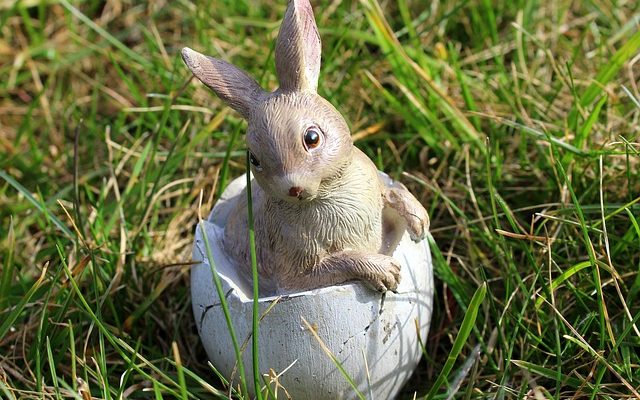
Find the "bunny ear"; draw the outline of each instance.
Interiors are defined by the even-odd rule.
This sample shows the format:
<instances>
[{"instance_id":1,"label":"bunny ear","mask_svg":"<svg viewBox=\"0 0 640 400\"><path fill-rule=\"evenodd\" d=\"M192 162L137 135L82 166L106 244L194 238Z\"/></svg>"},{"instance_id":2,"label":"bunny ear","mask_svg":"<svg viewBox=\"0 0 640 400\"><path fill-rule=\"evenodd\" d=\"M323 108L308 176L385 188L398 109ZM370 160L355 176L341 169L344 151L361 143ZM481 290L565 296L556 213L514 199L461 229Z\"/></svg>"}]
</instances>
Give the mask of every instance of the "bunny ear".
<instances>
[{"instance_id":1,"label":"bunny ear","mask_svg":"<svg viewBox=\"0 0 640 400\"><path fill-rule=\"evenodd\" d=\"M232 108L237 111L246 119L248 119L252 109L264 98L265 92L258 84L258 83L243 71L233 65L222 60L206 56L195 51L189 48L182 48L182 57L185 63L196 77L215 92L218 96Z\"/></svg>"},{"instance_id":2,"label":"bunny ear","mask_svg":"<svg viewBox=\"0 0 640 400\"><path fill-rule=\"evenodd\" d=\"M321 43L314 17L312 8L308 0L290 0L278 35L275 53L276 69L281 89L288 91L316 91L320 69L321 51Z\"/></svg>"}]
</instances>

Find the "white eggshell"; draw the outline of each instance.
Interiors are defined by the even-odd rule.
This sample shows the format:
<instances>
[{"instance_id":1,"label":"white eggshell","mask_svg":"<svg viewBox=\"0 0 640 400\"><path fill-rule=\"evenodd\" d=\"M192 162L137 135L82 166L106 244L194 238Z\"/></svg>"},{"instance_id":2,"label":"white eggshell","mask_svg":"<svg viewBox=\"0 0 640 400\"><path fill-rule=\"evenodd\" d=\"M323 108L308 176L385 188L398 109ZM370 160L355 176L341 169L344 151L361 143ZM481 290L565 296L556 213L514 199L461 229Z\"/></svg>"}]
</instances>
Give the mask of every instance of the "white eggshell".
<instances>
[{"instance_id":1,"label":"white eggshell","mask_svg":"<svg viewBox=\"0 0 640 400\"><path fill-rule=\"evenodd\" d=\"M393 399L412 374L422 355L416 329L419 325L422 340L426 339L432 313L433 283L431 254L427 242L413 243L405 233L393 256L402 264L401 279L397 294L388 292L385 297L364 284L356 282L285 296L281 298L262 320L259 327L259 369L263 375L272 370L279 375L278 382L293 399L348 399L357 397L355 392L317 340L303 323L302 318L309 322L366 398ZM244 366L250 391L253 397L252 360L250 335L252 331L252 306L251 293L243 293L236 284L239 280L236 272L221 246L225 221L233 208L233 200L245 187L246 179L243 175L230 184L207 220L197 227L192 259L203 262L192 267L191 275L193 311L202 342L211 362L222 375L231 381L236 361L231 339L213 280L203 236L203 227L211 248L213 261L221 279L239 344L248 342L243 354ZM264 314L275 298L260 298L260 315ZM284 391L280 388L277 398L286 398ZM239 380L236 370L233 381L236 388Z\"/></svg>"}]
</instances>

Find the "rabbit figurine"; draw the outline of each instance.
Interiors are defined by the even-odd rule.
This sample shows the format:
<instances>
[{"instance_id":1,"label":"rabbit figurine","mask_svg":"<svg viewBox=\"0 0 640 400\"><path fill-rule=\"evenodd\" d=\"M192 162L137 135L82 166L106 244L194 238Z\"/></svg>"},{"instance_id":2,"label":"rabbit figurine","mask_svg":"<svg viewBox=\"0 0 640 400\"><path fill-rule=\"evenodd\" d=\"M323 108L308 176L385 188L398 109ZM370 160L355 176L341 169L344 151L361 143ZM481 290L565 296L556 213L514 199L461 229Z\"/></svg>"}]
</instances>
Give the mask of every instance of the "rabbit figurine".
<instances>
[{"instance_id":1,"label":"rabbit figurine","mask_svg":"<svg viewBox=\"0 0 640 400\"><path fill-rule=\"evenodd\" d=\"M267 92L242 70L222 60L206 56L188 48L182 49L182 57L194 75L248 121L246 140L254 179L253 194L254 219L260 290L261 295L284 294L338 284L351 280L363 280L379 291L395 290L399 282L400 265L391 255L400 238L390 233L407 229L413 241L421 241L426 235L430 221L426 210L404 186L379 173L371 160L353 144L348 126L339 112L317 92L321 55L321 43L309 0L290 0L277 39L275 53L276 71L281 86L273 92ZM240 269L239 274L251 282L250 252L248 236L247 200L244 192L226 224L223 242L224 248Z\"/></svg>"}]
</instances>

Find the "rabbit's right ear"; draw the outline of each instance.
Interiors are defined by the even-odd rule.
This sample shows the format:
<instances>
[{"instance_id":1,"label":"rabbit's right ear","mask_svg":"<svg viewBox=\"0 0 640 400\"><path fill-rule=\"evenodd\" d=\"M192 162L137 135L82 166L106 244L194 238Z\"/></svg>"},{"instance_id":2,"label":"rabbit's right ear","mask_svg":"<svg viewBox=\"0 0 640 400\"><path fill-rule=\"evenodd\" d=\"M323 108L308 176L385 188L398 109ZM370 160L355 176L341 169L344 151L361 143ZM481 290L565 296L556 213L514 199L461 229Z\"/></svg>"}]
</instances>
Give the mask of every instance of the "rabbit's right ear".
<instances>
[{"instance_id":1,"label":"rabbit's right ear","mask_svg":"<svg viewBox=\"0 0 640 400\"><path fill-rule=\"evenodd\" d=\"M289 0L288 6L280 28L276 44L275 54L276 70L280 83L280 88L286 91L307 91L316 92L317 89L321 58L321 42L315 21L312 8L308 0Z\"/></svg>"},{"instance_id":2,"label":"rabbit's right ear","mask_svg":"<svg viewBox=\"0 0 640 400\"><path fill-rule=\"evenodd\" d=\"M249 118L252 109L265 98L266 92L260 87L258 83L242 70L229 63L222 60L206 56L186 47L182 49L182 58L194 75L202 82L211 89L226 103L232 108L240 113L245 119Z\"/></svg>"}]
</instances>

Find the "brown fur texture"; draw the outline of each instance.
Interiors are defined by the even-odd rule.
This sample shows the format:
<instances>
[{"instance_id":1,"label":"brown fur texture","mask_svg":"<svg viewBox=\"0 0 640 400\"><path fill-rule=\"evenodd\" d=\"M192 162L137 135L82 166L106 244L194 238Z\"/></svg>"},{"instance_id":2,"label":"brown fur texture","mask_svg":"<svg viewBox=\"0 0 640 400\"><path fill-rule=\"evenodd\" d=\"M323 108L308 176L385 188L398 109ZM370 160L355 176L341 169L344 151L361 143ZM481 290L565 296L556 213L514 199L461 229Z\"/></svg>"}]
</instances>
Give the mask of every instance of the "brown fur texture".
<instances>
[{"instance_id":1,"label":"brown fur texture","mask_svg":"<svg viewBox=\"0 0 640 400\"><path fill-rule=\"evenodd\" d=\"M194 74L248 121L247 145L252 157L253 189L254 220L261 295L283 294L337 284L354 279L366 281L379 291L395 290L399 281L400 264L390 256L397 242L391 233L407 228L413 240L418 241L425 237L429 223L427 212L404 186L380 175L371 160L353 145L347 124L335 108L316 93L320 62L320 41L309 0L290 0L280 31L276 48L276 65L281 87L272 93L265 92L245 73L229 63L200 54L188 48L183 49L183 58ZM225 228L224 247L240 268L241 275L251 279L246 192L241 197Z\"/></svg>"}]
</instances>

